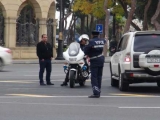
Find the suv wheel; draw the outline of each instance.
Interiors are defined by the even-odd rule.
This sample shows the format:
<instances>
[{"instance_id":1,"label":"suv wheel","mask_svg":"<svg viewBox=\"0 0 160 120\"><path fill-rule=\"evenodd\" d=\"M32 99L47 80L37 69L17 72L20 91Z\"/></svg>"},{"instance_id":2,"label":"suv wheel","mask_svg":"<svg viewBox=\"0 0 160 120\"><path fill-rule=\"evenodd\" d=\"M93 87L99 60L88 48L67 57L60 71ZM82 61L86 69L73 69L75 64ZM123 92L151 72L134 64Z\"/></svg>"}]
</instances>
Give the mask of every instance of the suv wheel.
<instances>
[{"instance_id":1,"label":"suv wheel","mask_svg":"<svg viewBox=\"0 0 160 120\"><path fill-rule=\"evenodd\" d=\"M125 74L121 73L120 67L119 70L119 87L120 91L127 91L129 88L129 81L128 83L124 77L124 75Z\"/></svg>"},{"instance_id":2,"label":"suv wheel","mask_svg":"<svg viewBox=\"0 0 160 120\"><path fill-rule=\"evenodd\" d=\"M118 80L112 78L113 75L112 72L111 62L110 64L110 68L111 80L111 86L114 87L118 87L119 83L118 85Z\"/></svg>"}]
</instances>

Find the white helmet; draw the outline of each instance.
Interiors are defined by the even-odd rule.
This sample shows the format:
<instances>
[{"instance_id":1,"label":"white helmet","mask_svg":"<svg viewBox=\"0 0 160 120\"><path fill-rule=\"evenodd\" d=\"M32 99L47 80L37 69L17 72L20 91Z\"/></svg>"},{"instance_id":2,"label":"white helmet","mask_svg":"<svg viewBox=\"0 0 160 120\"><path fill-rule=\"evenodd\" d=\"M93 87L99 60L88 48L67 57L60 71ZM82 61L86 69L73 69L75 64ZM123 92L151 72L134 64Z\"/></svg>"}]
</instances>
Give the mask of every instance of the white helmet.
<instances>
[{"instance_id":1,"label":"white helmet","mask_svg":"<svg viewBox=\"0 0 160 120\"><path fill-rule=\"evenodd\" d=\"M82 39L84 39L88 41L89 41L89 36L87 34L83 34L79 37L78 41L79 39L79 43Z\"/></svg>"}]
</instances>

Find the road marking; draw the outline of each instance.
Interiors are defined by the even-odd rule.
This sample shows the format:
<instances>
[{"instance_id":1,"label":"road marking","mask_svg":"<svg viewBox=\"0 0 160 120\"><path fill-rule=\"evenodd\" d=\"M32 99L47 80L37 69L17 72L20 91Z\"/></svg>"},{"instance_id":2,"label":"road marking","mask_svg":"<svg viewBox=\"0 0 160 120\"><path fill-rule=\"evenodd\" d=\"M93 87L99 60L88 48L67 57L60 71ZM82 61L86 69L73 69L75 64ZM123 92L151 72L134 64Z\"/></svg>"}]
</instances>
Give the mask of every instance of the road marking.
<instances>
[{"instance_id":1,"label":"road marking","mask_svg":"<svg viewBox=\"0 0 160 120\"><path fill-rule=\"evenodd\" d=\"M0 83L34 83L39 82L39 80L0 80ZM63 81L65 80L50 80L56 82ZM87 82L92 81L89 79L87 80L85 81Z\"/></svg>"},{"instance_id":2,"label":"road marking","mask_svg":"<svg viewBox=\"0 0 160 120\"><path fill-rule=\"evenodd\" d=\"M150 95L138 94L112 94L110 95L114 95L118 96L116 95L121 96L131 96L144 97L149 97L154 95Z\"/></svg>"},{"instance_id":3,"label":"road marking","mask_svg":"<svg viewBox=\"0 0 160 120\"><path fill-rule=\"evenodd\" d=\"M39 82L39 80L2 80L4 81L0 81L0 82L5 83L32 83ZM52 81L56 81L54 82L58 81L56 82L61 81L65 81L63 80L50 80Z\"/></svg>"},{"instance_id":4,"label":"road marking","mask_svg":"<svg viewBox=\"0 0 160 120\"><path fill-rule=\"evenodd\" d=\"M78 107L76 106L81 107L113 107L115 106L107 105L100 105L96 104L98 105L94 104L67 104L69 103L65 104L61 104L51 103L30 103L24 102L26 103L18 102L0 102L0 104L15 104L28 105L39 105L37 106L42 105L47 105L52 106L50 105L55 106L71 106Z\"/></svg>"},{"instance_id":5,"label":"road marking","mask_svg":"<svg viewBox=\"0 0 160 120\"><path fill-rule=\"evenodd\" d=\"M65 76L65 74L60 74L56 75L51 75L52 77L56 76L54 77L59 76ZM37 76L38 77L40 75L22 75L25 76L30 77ZM44 76L45 78L45 75Z\"/></svg>"},{"instance_id":6,"label":"road marking","mask_svg":"<svg viewBox=\"0 0 160 120\"><path fill-rule=\"evenodd\" d=\"M5 83L33 83L35 82L23 81L0 81L0 82Z\"/></svg>"},{"instance_id":7,"label":"road marking","mask_svg":"<svg viewBox=\"0 0 160 120\"><path fill-rule=\"evenodd\" d=\"M28 94L8 94L6 95L16 96L29 97L40 97L44 98L48 97L52 97L54 96L41 95Z\"/></svg>"},{"instance_id":8,"label":"road marking","mask_svg":"<svg viewBox=\"0 0 160 120\"><path fill-rule=\"evenodd\" d=\"M44 95L30 94L5 94L8 96L13 96L28 97L38 97L43 98L47 97L54 98L86 98L89 96L58 96ZM159 99L160 96L101 96L101 98L137 98L135 97L139 98L137 97L141 98L139 97L150 98L154 98L158 97Z\"/></svg>"},{"instance_id":9,"label":"road marking","mask_svg":"<svg viewBox=\"0 0 160 120\"><path fill-rule=\"evenodd\" d=\"M117 108L124 109L160 109L160 107L119 107Z\"/></svg>"}]
</instances>

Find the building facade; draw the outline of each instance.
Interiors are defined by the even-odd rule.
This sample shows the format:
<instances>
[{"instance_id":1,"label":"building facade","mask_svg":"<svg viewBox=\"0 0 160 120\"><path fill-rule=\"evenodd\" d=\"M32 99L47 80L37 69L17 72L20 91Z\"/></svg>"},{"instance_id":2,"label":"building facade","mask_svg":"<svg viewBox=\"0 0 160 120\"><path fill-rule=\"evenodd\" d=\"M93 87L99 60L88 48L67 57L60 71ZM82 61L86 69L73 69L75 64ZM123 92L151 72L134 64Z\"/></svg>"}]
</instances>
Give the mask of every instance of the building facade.
<instances>
[{"instance_id":1,"label":"building facade","mask_svg":"<svg viewBox=\"0 0 160 120\"><path fill-rule=\"evenodd\" d=\"M55 46L56 32L57 20L55 19L55 15L56 9L55 0L0 0L0 46L9 47L12 51L13 58L18 59L30 59L37 58L36 51L36 45L41 39L41 35L43 34L47 34L48 36L48 40L52 45L53 49L54 57L56 57L56 50Z\"/></svg>"}]
</instances>

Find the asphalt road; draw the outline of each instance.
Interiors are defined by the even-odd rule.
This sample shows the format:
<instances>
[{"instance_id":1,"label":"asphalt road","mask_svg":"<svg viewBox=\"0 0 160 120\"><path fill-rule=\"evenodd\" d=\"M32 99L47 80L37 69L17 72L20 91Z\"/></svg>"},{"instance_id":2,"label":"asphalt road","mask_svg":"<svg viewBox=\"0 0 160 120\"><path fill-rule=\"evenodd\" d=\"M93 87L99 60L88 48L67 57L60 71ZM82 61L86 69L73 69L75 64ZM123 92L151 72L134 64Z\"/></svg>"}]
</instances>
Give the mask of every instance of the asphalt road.
<instances>
[{"instance_id":1,"label":"asphalt road","mask_svg":"<svg viewBox=\"0 0 160 120\"><path fill-rule=\"evenodd\" d=\"M80 88L78 84L74 89L67 87L61 87L60 85L64 79L65 75L63 72L63 64L53 64L52 68L52 72L51 81L56 85L52 86L39 86L38 78L38 74L39 66L36 64L15 64L8 66L6 66L3 72L0 72L0 120L152 120L159 120L160 104L159 106L160 96L160 90L155 83L151 83L135 84L131 85L128 92L119 92L118 88L114 88L110 86L110 81L109 64L106 63L104 69L102 87L102 97L98 99L90 99L86 97L92 93L91 89L90 80L87 81L85 87L81 87Z\"/></svg>"}]
</instances>

